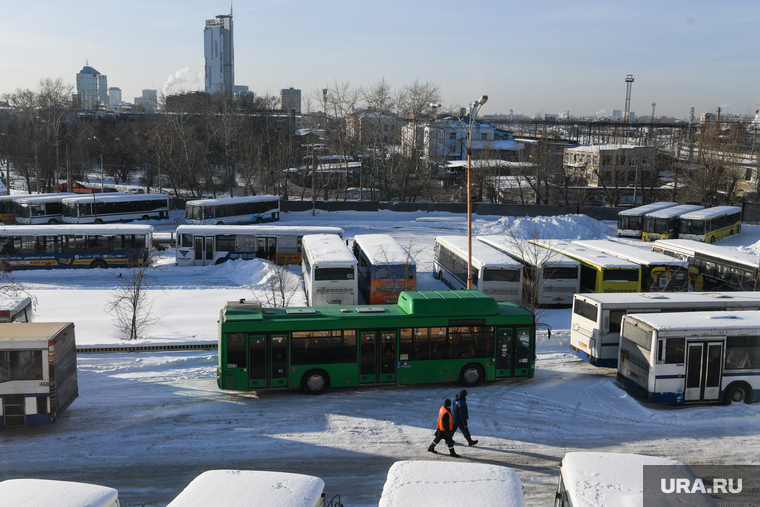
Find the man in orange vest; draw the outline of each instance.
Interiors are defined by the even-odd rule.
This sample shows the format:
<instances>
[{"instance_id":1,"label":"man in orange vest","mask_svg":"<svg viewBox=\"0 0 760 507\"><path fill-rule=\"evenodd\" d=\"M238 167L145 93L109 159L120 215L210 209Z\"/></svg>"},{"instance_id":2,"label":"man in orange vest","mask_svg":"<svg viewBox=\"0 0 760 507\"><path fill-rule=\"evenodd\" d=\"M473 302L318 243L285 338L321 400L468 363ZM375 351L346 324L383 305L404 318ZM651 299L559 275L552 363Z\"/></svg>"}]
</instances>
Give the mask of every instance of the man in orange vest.
<instances>
[{"instance_id":1,"label":"man in orange vest","mask_svg":"<svg viewBox=\"0 0 760 507\"><path fill-rule=\"evenodd\" d=\"M443 406L440 409L435 437L428 449L429 452L436 453L435 446L439 443L441 439L444 439L449 449L450 455L453 457L460 457L454 450L453 436L454 430L452 415L450 409L452 400L446 399Z\"/></svg>"}]
</instances>

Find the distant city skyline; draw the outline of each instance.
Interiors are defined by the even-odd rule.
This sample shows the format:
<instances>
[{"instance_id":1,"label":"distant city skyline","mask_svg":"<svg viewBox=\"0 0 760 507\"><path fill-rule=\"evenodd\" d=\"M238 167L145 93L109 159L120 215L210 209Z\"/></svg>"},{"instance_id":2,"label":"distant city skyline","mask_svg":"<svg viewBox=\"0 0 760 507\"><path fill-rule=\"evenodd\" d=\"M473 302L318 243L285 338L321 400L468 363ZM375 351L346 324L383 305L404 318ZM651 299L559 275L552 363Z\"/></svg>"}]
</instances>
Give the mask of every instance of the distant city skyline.
<instances>
[{"instance_id":1,"label":"distant city skyline","mask_svg":"<svg viewBox=\"0 0 760 507\"><path fill-rule=\"evenodd\" d=\"M302 112L321 109L313 96L337 83L368 87L383 78L397 90L416 81L438 83L444 107L460 107L486 93L490 97L480 115L516 113L524 115L569 113L573 116L611 115L613 110L624 110L627 74L634 75L630 108L638 117L649 116L654 101L657 116L688 117L691 106L697 115L721 108L724 115L750 115L760 108L760 61L757 56L756 27L760 18L760 3L745 0L660 2L649 0L527 3L487 1L474 6L466 3L388 0L381 5L340 0L320 4L297 0L269 0L234 4L235 85L247 85L254 94L276 96L289 87L302 90ZM0 96L21 89L36 89L41 78L60 78L75 89L77 74L87 63L108 77L108 86L121 88L124 98L139 97L143 89L156 89L161 94L204 90L204 21L230 12L230 2L181 2L177 0L107 4L76 0L65 3L11 3L4 6L5 25L0 37L3 60Z\"/></svg>"}]
</instances>

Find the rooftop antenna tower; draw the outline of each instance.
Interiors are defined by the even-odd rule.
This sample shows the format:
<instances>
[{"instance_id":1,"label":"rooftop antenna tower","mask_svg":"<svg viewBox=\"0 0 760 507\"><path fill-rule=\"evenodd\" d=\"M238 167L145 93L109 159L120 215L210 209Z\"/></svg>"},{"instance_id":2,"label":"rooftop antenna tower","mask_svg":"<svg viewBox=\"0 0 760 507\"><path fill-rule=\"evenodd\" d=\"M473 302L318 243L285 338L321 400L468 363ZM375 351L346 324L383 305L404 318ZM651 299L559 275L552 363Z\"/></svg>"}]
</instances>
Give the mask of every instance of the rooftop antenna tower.
<instances>
[{"instance_id":1,"label":"rooftop antenna tower","mask_svg":"<svg viewBox=\"0 0 760 507\"><path fill-rule=\"evenodd\" d=\"M626 97L624 115L623 119L627 122L630 118L630 105L632 84L634 81L633 75L627 75L625 81L627 85Z\"/></svg>"}]
</instances>

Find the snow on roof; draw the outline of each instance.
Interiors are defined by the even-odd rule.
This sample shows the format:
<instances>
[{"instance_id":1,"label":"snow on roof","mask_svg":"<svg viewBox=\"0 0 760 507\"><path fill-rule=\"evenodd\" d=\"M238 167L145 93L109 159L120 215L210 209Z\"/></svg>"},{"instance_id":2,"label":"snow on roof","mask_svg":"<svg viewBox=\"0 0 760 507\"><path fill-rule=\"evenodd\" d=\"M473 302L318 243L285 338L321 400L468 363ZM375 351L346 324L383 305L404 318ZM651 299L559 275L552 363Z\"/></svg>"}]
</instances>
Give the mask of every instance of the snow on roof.
<instances>
[{"instance_id":1,"label":"snow on roof","mask_svg":"<svg viewBox=\"0 0 760 507\"><path fill-rule=\"evenodd\" d=\"M610 240L573 240L572 243L579 246L611 255L626 260L642 265L666 265L686 269L688 269L689 264L687 261L679 259L663 254L642 248Z\"/></svg>"},{"instance_id":2,"label":"snow on roof","mask_svg":"<svg viewBox=\"0 0 760 507\"><path fill-rule=\"evenodd\" d=\"M138 201L160 199L168 199L169 198L167 194L158 193L144 194L131 194L116 192L109 192L111 193L106 193L87 195L76 194L76 197L69 197L63 200L64 203L103 202L134 201Z\"/></svg>"},{"instance_id":3,"label":"snow on roof","mask_svg":"<svg viewBox=\"0 0 760 507\"><path fill-rule=\"evenodd\" d=\"M676 206L678 204L674 202L656 202L641 206L640 206L618 212L618 216L627 216L632 215L637 216L667 208Z\"/></svg>"},{"instance_id":4,"label":"snow on roof","mask_svg":"<svg viewBox=\"0 0 760 507\"><path fill-rule=\"evenodd\" d=\"M522 264L512 258L506 254L489 245L479 241L475 238L472 239L472 258L473 264L478 264L482 267L496 266L505 267L522 268ZM468 245L467 236L440 236L436 237L436 241L445 244L466 258L468 251Z\"/></svg>"},{"instance_id":5,"label":"snow on roof","mask_svg":"<svg viewBox=\"0 0 760 507\"><path fill-rule=\"evenodd\" d=\"M213 470L204 472L193 480L167 507L205 507L215 505L230 507L274 506L281 507L315 507L320 504L324 485L324 480L313 476L281 472L236 470Z\"/></svg>"},{"instance_id":6,"label":"snow on roof","mask_svg":"<svg viewBox=\"0 0 760 507\"><path fill-rule=\"evenodd\" d=\"M652 218L670 218L678 216L682 214L698 210L704 208L704 206L696 205L680 205L662 209L646 214L645 217Z\"/></svg>"},{"instance_id":7,"label":"snow on roof","mask_svg":"<svg viewBox=\"0 0 760 507\"><path fill-rule=\"evenodd\" d=\"M53 202L67 198L81 196L81 194L71 193L55 193L51 194L32 194L20 197L15 199L14 201L19 204L26 203L32 204L40 202Z\"/></svg>"},{"instance_id":8,"label":"snow on roof","mask_svg":"<svg viewBox=\"0 0 760 507\"><path fill-rule=\"evenodd\" d=\"M632 313L628 317L642 321L658 331L687 330L703 330L710 331L712 336L724 335L730 330L760 327L760 311L746 310L745 311L683 312L669 312L665 314L652 314L648 313L640 314Z\"/></svg>"},{"instance_id":9,"label":"snow on roof","mask_svg":"<svg viewBox=\"0 0 760 507\"><path fill-rule=\"evenodd\" d=\"M707 208L683 214L680 218L683 219L700 219L716 217L726 213L734 213L743 211L741 207L733 206L716 206L718 207Z\"/></svg>"},{"instance_id":10,"label":"snow on roof","mask_svg":"<svg viewBox=\"0 0 760 507\"><path fill-rule=\"evenodd\" d=\"M149 225L133 224L115 224L111 225L105 224L72 225L66 224L58 225L26 225L0 226L0 237L17 236L55 236L63 234L74 235L89 235L110 236L122 234L150 234L153 230L153 226Z\"/></svg>"},{"instance_id":11,"label":"snow on roof","mask_svg":"<svg viewBox=\"0 0 760 507\"><path fill-rule=\"evenodd\" d=\"M627 308L634 308L671 307L677 305L696 307L710 307L721 306L733 308L743 308L752 307L760 309L760 292L750 291L739 291L735 292L686 292L664 293L602 293L576 294L576 298L597 303L612 308L614 304Z\"/></svg>"},{"instance_id":12,"label":"snow on roof","mask_svg":"<svg viewBox=\"0 0 760 507\"><path fill-rule=\"evenodd\" d=\"M0 482L0 497L2 504L15 507L34 507L45 506L68 507L115 507L119 492L113 488L84 483L36 479L12 479Z\"/></svg>"},{"instance_id":13,"label":"snow on roof","mask_svg":"<svg viewBox=\"0 0 760 507\"><path fill-rule=\"evenodd\" d=\"M312 234L303 236L302 241L303 250L308 256L312 265L317 266L325 264L349 264L356 265L357 261L342 239L336 235L332 234Z\"/></svg>"},{"instance_id":14,"label":"snow on roof","mask_svg":"<svg viewBox=\"0 0 760 507\"><path fill-rule=\"evenodd\" d=\"M326 234L334 234L342 236L344 231L340 227L320 226L296 226L264 225L179 225L176 230L176 234L211 235L270 235L274 236L293 235Z\"/></svg>"},{"instance_id":15,"label":"snow on roof","mask_svg":"<svg viewBox=\"0 0 760 507\"><path fill-rule=\"evenodd\" d=\"M244 196L209 199L203 199L188 201L186 205L202 205L206 206L230 204L261 201L278 200L279 202L279 197L270 195L258 195L254 196Z\"/></svg>"},{"instance_id":16,"label":"snow on roof","mask_svg":"<svg viewBox=\"0 0 760 507\"><path fill-rule=\"evenodd\" d=\"M639 268L641 267L637 264L600 252L579 246L567 241L559 240L532 240L531 242L579 260L583 261L605 268Z\"/></svg>"},{"instance_id":17,"label":"snow on roof","mask_svg":"<svg viewBox=\"0 0 760 507\"><path fill-rule=\"evenodd\" d=\"M696 252L710 256L744 265L753 269L757 268L760 264L760 256L753 254L724 247L696 241L687 239L670 239L668 240L658 240L652 243L652 248L658 247L660 248L677 250L692 254Z\"/></svg>"},{"instance_id":18,"label":"snow on roof","mask_svg":"<svg viewBox=\"0 0 760 507\"><path fill-rule=\"evenodd\" d=\"M364 235L357 235L353 238L373 265L399 264L406 265L415 265L415 262L405 247L401 245L398 241L388 234L368 234Z\"/></svg>"},{"instance_id":19,"label":"snow on roof","mask_svg":"<svg viewBox=\"0 0 760 507\"><path fill-rule=\"evenodd\" d=\"M398 461L390 467L378 507L407 507L476 505L480 507L498 506L503 507L523 507L522 485L516 472L508 467L486 464L445 462L439 461Z\"/></svg>"},{"instance_id":20,"label":"snow on roof","mask_svg":"<svg viewBox=\"0 0 760 507\"><path fill-rule=\"evenodd\" d=\"M477 239L497 249L506 253L514 258L521 259L532 264L537 261L542 265L550 264L553 266L576 267L581 263L560 253L545 249L539 254L533 250L540 247L530 245L529 240L514 239L505 235L489 235L487 236L477 236Z\"/></svg>"},{"instance_id":21,"label":"snow on roof","mask_svg":"<svg viewBox=\"0 0 760 507\"><path fill-rule=\"evenodd\" d=\"M618 453L580 452L566 453L561 466L562 479L574 507L589 507L610 506L631 507L643 504L643 465L683 465L680 462L660 457Z\"/></svg>"}]
</instances>

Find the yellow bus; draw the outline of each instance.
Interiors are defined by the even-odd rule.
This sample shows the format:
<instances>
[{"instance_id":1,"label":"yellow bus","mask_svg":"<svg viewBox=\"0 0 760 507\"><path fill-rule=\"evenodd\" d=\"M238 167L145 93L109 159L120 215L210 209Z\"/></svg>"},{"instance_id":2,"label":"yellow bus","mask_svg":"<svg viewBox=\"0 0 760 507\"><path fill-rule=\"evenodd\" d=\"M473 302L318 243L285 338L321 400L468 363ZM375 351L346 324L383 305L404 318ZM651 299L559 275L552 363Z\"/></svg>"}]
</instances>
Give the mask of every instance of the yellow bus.
<instances>
[{"instance_id":1,"label":"yellow bus","mask_svg":"<svg viewBox=\"0 0 760 507\"><path fill-rule=\"evenodd\" d=\"M697 205L678 205L649 213L644 216L642 230L642 241L646 242L650 242L663 239L672 239L678 237L678 231L679 217L684 214L699 210L705 207Z\"/></svg>"},{"instance_id":2,"label":"yellow bus","mask_svg":"<svg viewBox=\"0 0 760 507\"><path fill-rule=\"evenodd\" d=\"M741 232L742 208L735 206L719 206L682 214L679 220L678 239L689 239L702 242L712 243Z\"/></svg>"},{"instance_id":3,"label":"yellow bus","mask_svg":"<svg viewBox=\"0 0 760 507\"><path fill-rule=\"evenodd\" d=\"M580 292L585 293L617 293L640 292L641 282L641 265L607 254L577 245L568 241L558 240L533 240L532 243L564 255L579 262L581 266Z\"/></svg>"}]
</instances>

